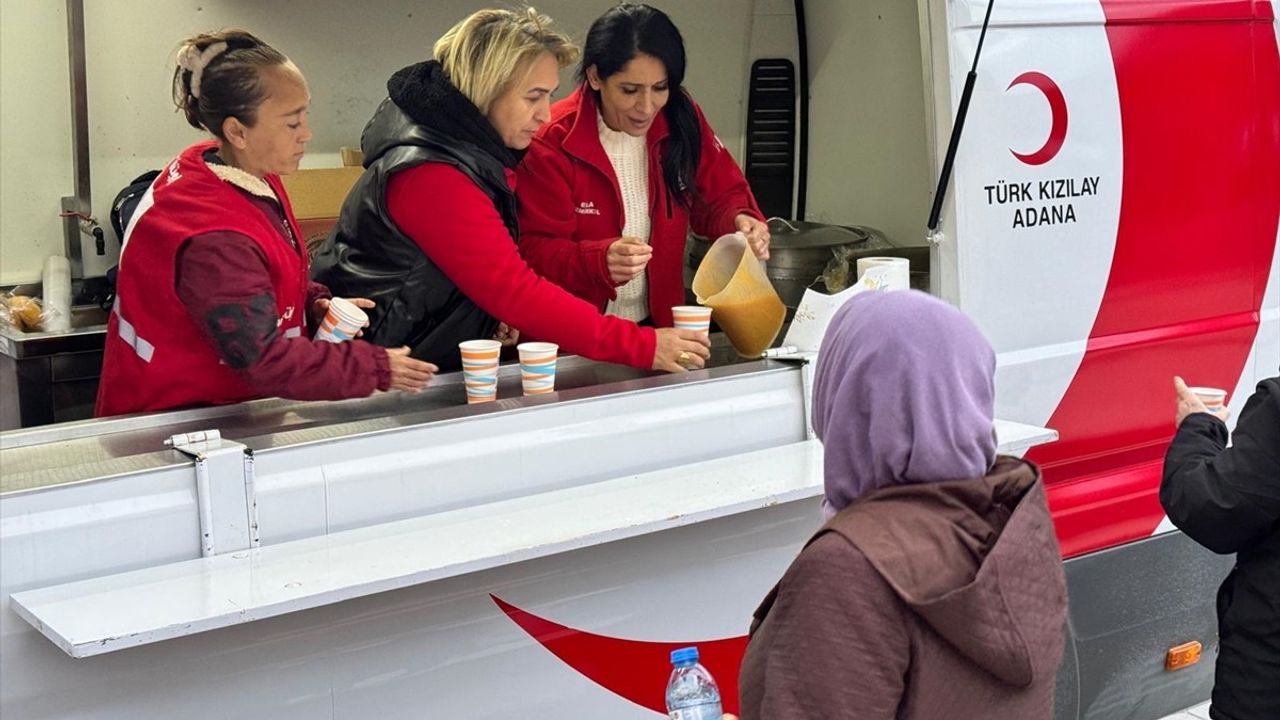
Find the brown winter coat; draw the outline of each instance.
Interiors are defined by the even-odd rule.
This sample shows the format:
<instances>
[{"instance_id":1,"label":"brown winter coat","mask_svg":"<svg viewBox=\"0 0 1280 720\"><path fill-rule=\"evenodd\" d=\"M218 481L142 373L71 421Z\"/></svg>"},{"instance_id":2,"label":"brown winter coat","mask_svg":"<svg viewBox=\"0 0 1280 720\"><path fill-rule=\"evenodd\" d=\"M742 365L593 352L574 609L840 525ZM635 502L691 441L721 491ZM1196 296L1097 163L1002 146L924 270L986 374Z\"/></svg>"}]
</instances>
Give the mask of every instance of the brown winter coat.
<instances>
[{"instance_id":1,"label":"brown winter coat","mask_svg":"<svg viewBox=\"0 0 1280 720\"><path fill-rule=\"evenodd\" d=\"M854 719L951 720L1005 718L1031 720L1052 718L1055 674L1063 653L1066 612L1065 578L1038 471L1030 462L1002 456L987 476L972 480L900 486L870 492L838 514L813 537L757 611L740 676L742 720Z\"/></svg>"}]
</instances>

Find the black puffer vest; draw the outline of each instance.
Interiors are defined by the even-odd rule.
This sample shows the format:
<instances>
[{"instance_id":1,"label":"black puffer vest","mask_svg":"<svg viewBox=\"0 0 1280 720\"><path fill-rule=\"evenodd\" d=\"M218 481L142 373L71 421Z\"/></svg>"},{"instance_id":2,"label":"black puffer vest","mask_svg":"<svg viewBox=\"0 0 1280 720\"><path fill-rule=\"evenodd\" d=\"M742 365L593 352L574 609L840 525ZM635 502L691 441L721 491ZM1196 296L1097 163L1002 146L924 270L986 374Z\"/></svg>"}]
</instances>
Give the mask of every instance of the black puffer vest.
<instances>
[{"instance_id":1,"label":"black puffer vest","mask_svg":"<svg viewBox=\"0 0 1280 720\"><path fill-rule=\"evenodd\" d=\"M447 163L459 169L493 201L514 241L518 238L516 198L507 183L502 162L478 146L416 122L389 98L383 101L363 131L361 143L366 169L345 200L336 227L312 263L312 277L328 286L335 296L362 297L375 301L364 338L387 347L409 346L413 357L436 363L444 372L461 367L457 344L464 340L492 337L499 322L466 297L411 238L400 232L386 208L386 189L392 174L428 162Z\"/></svg>"}]
</instances>

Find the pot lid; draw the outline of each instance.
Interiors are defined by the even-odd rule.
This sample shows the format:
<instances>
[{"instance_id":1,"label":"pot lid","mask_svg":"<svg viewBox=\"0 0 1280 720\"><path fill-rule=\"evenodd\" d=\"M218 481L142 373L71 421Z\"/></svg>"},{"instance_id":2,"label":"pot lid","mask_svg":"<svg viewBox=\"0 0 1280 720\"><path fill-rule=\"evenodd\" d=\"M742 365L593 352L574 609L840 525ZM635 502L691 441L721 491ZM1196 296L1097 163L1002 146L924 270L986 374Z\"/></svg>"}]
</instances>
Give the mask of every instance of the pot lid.
<instances>
[{"instance_id":1,"label":"pot lid","mask_svg":"<svg viewBox=\"0 0 1280 720\"><path fill-rule=\"evenodd\" d=\"M862 243L870 239L871 235L861 228L801 221L793 221L774 218L768 222L771 235L771 248L812 248L829 247Z\"/></svg>"}]
</instances>

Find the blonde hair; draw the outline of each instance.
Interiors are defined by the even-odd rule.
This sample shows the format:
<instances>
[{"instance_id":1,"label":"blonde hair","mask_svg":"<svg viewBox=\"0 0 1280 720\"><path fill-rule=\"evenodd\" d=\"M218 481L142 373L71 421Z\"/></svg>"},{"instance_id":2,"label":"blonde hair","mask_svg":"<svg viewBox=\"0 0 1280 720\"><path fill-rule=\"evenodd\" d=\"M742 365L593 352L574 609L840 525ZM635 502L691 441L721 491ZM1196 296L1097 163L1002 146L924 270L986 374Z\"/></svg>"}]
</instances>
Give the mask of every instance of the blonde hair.
<instances>
[{"instance_id":1,"label":"blonde hair","mask_svg":"<svg viewBox=\"0 0 1280 720\"><path fill-rule=\"evenodd\" d=\"M491 9L477 11L454 26L435 43L433 53L451 81L483 114L487 114L491 105L511 84L520 70L528 71L536 59L544 52L552 54L561 70L576 61L579 51L570 38L553 27L551 19L528 6L522 11Z\"/></svg>"}]
</instances>

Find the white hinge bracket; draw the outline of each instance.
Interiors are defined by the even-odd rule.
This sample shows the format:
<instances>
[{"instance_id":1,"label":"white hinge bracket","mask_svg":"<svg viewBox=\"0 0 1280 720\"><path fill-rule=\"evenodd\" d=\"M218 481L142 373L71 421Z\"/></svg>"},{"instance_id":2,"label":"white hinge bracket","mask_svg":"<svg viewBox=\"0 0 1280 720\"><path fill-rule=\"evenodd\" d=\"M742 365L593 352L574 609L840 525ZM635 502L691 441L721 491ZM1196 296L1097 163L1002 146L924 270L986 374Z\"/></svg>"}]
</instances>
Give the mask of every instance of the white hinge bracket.
<instances>
[{"instance_id":1,"label":"white hinge bracket","mask_svg":"<svg viewBox=\"0 0 1280 720\"><path fill-rule=\"evenodd\" d=\"M194 459L196 494L200 523L202 553L205 557L258 547L260 543L254 477L254 461L252 451L242 444L221 438L218 430L173 435L165 440L166 445Z\"/></svg>"}]
</instances>

